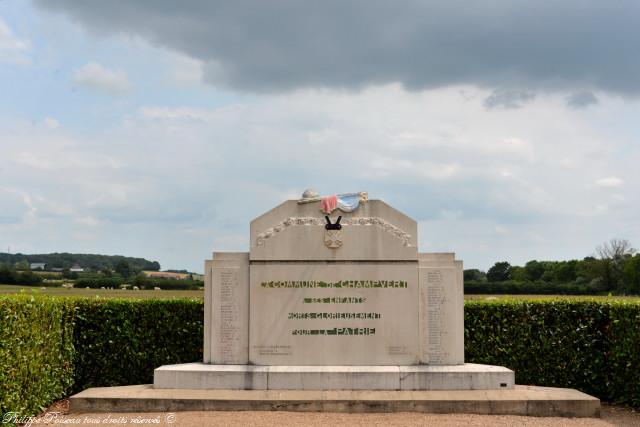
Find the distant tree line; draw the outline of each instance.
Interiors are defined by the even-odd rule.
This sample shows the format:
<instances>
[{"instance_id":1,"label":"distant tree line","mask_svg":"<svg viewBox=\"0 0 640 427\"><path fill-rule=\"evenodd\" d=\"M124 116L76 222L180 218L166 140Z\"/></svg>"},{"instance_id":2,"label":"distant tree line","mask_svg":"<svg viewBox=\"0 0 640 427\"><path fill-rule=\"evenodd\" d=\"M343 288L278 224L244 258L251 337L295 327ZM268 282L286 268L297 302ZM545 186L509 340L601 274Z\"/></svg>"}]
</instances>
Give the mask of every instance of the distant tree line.
<instances>
[{"instance_id":1,"label":"distant tree line","mask_svg":"<svg viewBox=\"0 0 640 427\"><path fill-rule=\"evenodd\" d=\"M17 271L13 268L4 264L0 264L0 284L19 285L33 285L38 284L42 282L43 278L34 273L30 271Z\"/></svg>"},{"instance_id":2,"label":"distant tree line","mask_svg":"<svg viewBox=\"0 0 640 427\"><path fill-rule=\"evenodd\" d=\"M107 277L96 275L93 277L86 277L78 279L75 283L75 288L119 288L126 284L130 288L136 287L139 289L153 290L155 288L159 288L165 290L198 290L204 286L203 281L188 279L173 279L151 278L145 277L142 273L125 279L119 275L115 275L111 277Z\"/></svg>"},{"instance_id":3,"label":"distant tree line","mask_svg":"<svg viewBox=\"0 0 640 427\"><path fill-rule=\"evenodd\" d=\"M133 274L128 266L120 265L116 272L108 271L80 273L66 271L62 273L38 273L27 270L21 271L12 266L0 263L0 285L53 286L59 286L64 278L72 282L76 288L112 288L116 289L126 285L130 288L136 287L140 289L152 289L157 288L169 290L196 290L201 288L205 285L202 280L152 278L146 277L143 273Z\"/></svg>"},{"instance_id":4,"label":"distant tree line","mask_svg":"<svg viewBox=\"0 0 640 427\"><path fill-rule=\"evenodd\" d=\"M626 239L613 239L597 248L597 256L588 256L581 260L557 261L543 261L531 260L523 266L516 266L504 261L496 262L486 273L477 269L464 270L464 279L465 293L472 294L591 294L604 293L627 294L640 294L640 256Z\"/></svg>"},{"instance_id":5,"label":"distant tree line","mask_svg":"<svg viewBox=\"0 0 640 427\"><path fill-rule=\"evenodd\" d=\"M116 271L119 267L121 270L126 263L128 267L130 275L144 270L149 271L160 271L160 264L156 261L152 261L142 258L128 257L117 255L113 256L109 255L89 254L56 253L46 254L19 254L0 253L0 263L20 269L28 269L29 263L45 263L48 269L56 268L61 269L69 269L75 265L78 265L86 270L97 271Z\"/></svg>"}]
</instances>

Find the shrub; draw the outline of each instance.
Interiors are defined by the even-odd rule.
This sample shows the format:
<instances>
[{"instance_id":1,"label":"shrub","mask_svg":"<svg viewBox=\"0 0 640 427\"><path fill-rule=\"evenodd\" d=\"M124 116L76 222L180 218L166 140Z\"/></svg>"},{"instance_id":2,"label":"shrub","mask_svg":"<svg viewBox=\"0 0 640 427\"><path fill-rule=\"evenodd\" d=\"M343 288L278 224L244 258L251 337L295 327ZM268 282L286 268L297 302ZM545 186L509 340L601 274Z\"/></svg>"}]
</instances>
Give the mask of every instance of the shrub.
<instances>
[{"instance_id":1,"label":"shrub","mask_svg":"<svg viewBox=\"0 0 640 427\"><path fill-rule=\"evenodd\" d=\"M203 304L201 300L178 299L173 300L151 299L144 300L126 299L76 299L76 319L74 342L76 347L74 381L74 390L78 391L90 387L151 383L153 379L153 370L161 365L201 361L203 349Z\"/></svg>"},{"instance_id":2,"label":"shrub","mask_svg":"<svg viewBox=\"0 0 640 427\"><path fill-rule=\"evenodd\" d=\"M600 396L606 395L607 385L603 380L606 376L607 368L606 354L607 346L608 305L598 302L552 300L540 302L517 300L513 302L483 302L467 301L465 305L465 357L468 362L506 366L516 372L516 383L523 384L576 388Z\"/></svg>"},{"instance_id":3,"label":"shrub","mask_svg":"<svg viewBox=\"0 0 640 427\"><path fill-rule=\"evenodd\" d=\"M69 391L73 381L73 330L74 306L73 301L53 297L47 298L28 296L0 296L0 411L3 417L6 412L15 412L22 415L30 415L40 411L52 401L63 396Z\"/></svg>"},{"instance_id":4,"label":"shrub","mask_svg":"<svg viewBox=\"0 0 640 427\"><path fill-rule=\"evenodd\" d=\"M640 303L625 301L573 301L557 300L527 301L517 300L489 302L483 301L465 301L465 357L467 362L493 364L505 366L516 371L516 383L534 385L575 388L608 401L640 406L640 378L637 374L637 368L640 364Z\"/></svg>"},{"instance_id":5,"label":"shrub","mask_svg":"<svg viewBox=\"0 0 640 427\"><path fill-rule=\"evenodd\" d=\"M43 279L37 274L30 271L16 271L15 269L8 267L4 265L0 265L0 284L32 285L39 284Z\"/></svg>"},{"instance_id":6,"label":"shrub","mask_svg":"<svg viewBox=\"0 0 640 427\"><path fill-rule=\"evenodd\" d=\"M640 303L621 302L609 305L609 322L607 331L608 345L606 356L608 368L606 380L609 390L609 394L597 395L606 400L630 404L635 407L640 407L640 377L637 372L640 365Z\"/></svg>"}]
</instances>

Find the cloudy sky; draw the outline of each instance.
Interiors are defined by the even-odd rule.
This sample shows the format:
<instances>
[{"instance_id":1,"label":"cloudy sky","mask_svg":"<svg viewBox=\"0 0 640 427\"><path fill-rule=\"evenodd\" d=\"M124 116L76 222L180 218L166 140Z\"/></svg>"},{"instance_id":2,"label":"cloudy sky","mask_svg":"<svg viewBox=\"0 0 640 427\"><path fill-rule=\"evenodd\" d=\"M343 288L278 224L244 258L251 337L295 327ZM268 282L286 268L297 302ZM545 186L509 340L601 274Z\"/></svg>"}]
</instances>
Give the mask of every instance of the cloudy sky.
<instances>
[{"instance_id":1,"label":"cloudy sky","mask_svg":"<svg viewBox=\"0 0 640 427\"><path fill-rule=\"evenodd\" d=\"M298 197L307 186L326 194L364 190L405 212L419 222L419 242L421 251L455 251L468 268L487 268L500 259L520 264L530 259L572 259L592 254L597 245L612 237L626 238L640 246L640 101L640 2L635 0L542 2L538 0L444 1L204 1L0 0L0 251L35 253L62 251L140 256L159 261L163 268L184 268L199 271L212 250L248 250L248 221L284 200Z\"/></svg>"}]
</instances>

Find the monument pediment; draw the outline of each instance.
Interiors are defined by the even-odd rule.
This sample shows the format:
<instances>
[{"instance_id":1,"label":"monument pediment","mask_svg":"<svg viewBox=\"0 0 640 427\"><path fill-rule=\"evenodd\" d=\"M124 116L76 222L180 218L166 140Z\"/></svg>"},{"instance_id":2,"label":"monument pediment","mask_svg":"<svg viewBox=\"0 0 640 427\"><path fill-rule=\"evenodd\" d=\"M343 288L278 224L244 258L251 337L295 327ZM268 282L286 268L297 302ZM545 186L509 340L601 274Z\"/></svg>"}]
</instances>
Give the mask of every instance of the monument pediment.
<instances>
[{"instance_id":1,"label":"monument pediment","mask_svg":"<svg viewBox=\"0 0 640 427\"><path fill-rule=\"evenodd\" d=\"M322 211L320 200L304 203L294 200L289 200L253 220L250 227L251 233L250 260L255 261L267 260L350 261L417 261L417 222L380 200L369 200L361 204L351 212L345 212L337 209L330 213ZM340 217L341 228L337 230L326 230L327 218L335 225Z\"/></svg>"}]
</instances>

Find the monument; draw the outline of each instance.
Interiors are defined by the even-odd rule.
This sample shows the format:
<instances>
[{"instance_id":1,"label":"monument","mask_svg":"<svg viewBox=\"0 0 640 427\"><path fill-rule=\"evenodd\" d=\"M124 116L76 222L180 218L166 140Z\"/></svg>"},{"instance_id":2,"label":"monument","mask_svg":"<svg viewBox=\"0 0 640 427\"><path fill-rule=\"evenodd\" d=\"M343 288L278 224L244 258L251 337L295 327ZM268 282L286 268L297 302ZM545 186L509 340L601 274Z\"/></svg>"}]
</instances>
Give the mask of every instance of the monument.
<instances>
[{"instance_id":1,"label":"monument","mask_svg":"<svg viewBox=\"0 0 640 427\"><path fill-rule=\"evenodd\" d=\"M380 200L369 200L366 192L320 197L314 190L307 190L299 200L289 200L253 220L250 227L250 251L245 253L213 252L213 260L206 260L204 350L204 362L159 367L154 372L154 389L293 390L469 390L510 389L514 387L514 372L502 367L464 363L463 266L453 253L418 253L417 222Z\"/></svg>"},{"instance_id":2,"label":"monument","mask_svg":"<svg viewBox=\"0 0 640 427\"><path fill-rule=\"evenodd\" d=\"M453 253L418 253L417 222L380 200L368 200L367 193L352 193L322 197L308 189L300 200L289 200L251 221L249 253L213 252L213 259L205 262L204 345L202 362L162 366L154 370L154 384L91 388L70 397L71 412L124 412L242 410L263 411L394 412L464 413L507 415L590 417L599 416L600 400L572 389L514 385L514 372L503 367L464 363L463 280L462 261L456 260Z\"/></svg>"}]
</instances>

